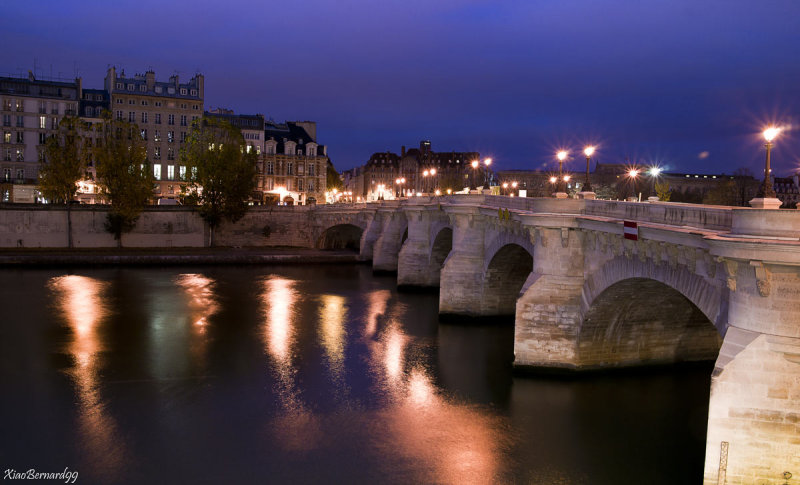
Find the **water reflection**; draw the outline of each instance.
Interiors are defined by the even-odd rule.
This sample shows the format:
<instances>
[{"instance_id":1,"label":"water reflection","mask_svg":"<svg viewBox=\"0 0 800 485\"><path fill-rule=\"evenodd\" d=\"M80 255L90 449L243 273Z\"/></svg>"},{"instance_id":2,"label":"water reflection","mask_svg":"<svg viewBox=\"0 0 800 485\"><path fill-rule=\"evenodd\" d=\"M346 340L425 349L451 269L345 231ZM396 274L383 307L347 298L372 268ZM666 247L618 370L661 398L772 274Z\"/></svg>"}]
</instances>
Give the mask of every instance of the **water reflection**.
<instances>
[{"instance_id":1,"label":"water reflection","mask_svg":"<svg viewBox=\"0 0 800 485\"><path fill-rule=\"evenodd\" d=\"M82 436L79 441L91 457L97 473L110 477L116 477L125 461L126 445L119 435L117 423L106 410L107 404L103 398L101 391L100 371L102 363L101 354L104 350L99 332L100 325L110 312L107 301L107 283L99 280L83 276L68 275L51 278L48 283L48 287L53 293L55 305L72 331L72 340L68 343L66 351L73 357L74 365L68 372L75 384L79 403L79 430Z\"/></svg>"},{"instance_id":2,"label":"water reflection","mask_svg":"<svg viewBox=\"0 0 800 485\"><path fill-rule=\"evenodd\" d=\"M315 448L321 435L319 418L312 413L303 402L296 384L296 371L293 360L296 341L296 307L299 295L295 287L296 281L278 277L270 277L262 282L262 292L260 297L265 319L263 334L265 350L273 361L272 369L277 379L274 390L277 395L281 411L274 421L272 430L285 449L297 451Z\"/></svg>"},{"instance_id":3,"label":"water reflection","mask_svg":"<svg viewBox=\"0 0 800 485\"><path fill-rule=\"evenodd\" d=\"M491 483L500 480L502 456L509 446L509 433L505 432L502 418L482 408L450 400L441 392L424 360L427 353L424 342L407 335L402 322L407 321L412 312L411 308L390 300L390 292L376 291L367 295L368 307L363 339L369 350L370 370L388 399L387 406L379 411L375 419L386 424L388 432L386 436L376 437L377 446L386 448L386 453L419 463L417 481L439 483Z\"/></svg>"},{"instance_id":4,"label":"water reflection","mask_svg":"<svg viewBox=\"0 0 800 485\"><path fill-rule=\"evenodd\" d=\"M343 391L344 384L343 379L344 372L345 344L346 335L345 326L345 321L347 314L346 301L344 297L337 295L325 294L320 296L321 304L319 310L321 344L325 351L330 373L339 391Z\"/></svg>"}]
</instances>

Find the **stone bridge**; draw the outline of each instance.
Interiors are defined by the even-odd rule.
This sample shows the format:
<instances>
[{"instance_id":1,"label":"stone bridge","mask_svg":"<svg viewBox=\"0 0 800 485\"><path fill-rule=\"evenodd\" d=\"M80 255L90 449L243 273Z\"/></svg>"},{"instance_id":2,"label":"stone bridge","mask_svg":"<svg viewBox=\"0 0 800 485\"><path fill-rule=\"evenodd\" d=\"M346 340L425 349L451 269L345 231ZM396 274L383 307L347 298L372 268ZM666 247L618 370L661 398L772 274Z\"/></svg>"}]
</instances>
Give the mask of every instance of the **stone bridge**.
<instances>
[{"instance_id":1,"label":"stone bridge","mask_svg":"<svg viewBox=\"0 0 800 485\"><path fill-rule=\"evenodd\" d=\"M313 231L316 247L358 247L362 259L371 260L375 271L396 271L399 286L440 287L440 314L486 318L512 316L515 323L515 366L578 370L716 359L711 388L704 480L706 484L739 483L784 484L784 471L800 478L800 212L702 206L667 203L638 203L567 199L527 199L477 195L429 198L424 197L365 205L324 206L314 210ZM624 238L623 221L635 221L639 226L636 240Z\"/></svg>"}]
</instances>

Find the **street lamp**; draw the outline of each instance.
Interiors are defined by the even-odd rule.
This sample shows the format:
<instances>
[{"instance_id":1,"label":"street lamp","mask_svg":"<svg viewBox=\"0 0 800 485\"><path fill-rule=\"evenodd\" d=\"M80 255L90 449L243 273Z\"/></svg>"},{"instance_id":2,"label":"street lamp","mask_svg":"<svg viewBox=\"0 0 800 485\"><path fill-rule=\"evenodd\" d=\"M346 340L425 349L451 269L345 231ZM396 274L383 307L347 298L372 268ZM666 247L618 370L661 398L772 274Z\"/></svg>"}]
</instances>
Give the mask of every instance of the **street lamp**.
<instances>
[{"instance_id":1,"label":"street lamp","mask_svg":"<svg viewBox=\"0 0 800 485\"><path fill-rule=\"evenodd\" d=\"M651 190L652 188L651 196L655 198L651 200L658 200L658 195L656 189L656 182L662 170L660 167L654 166L647 171L648 175L652 178L652 183ZM648 198L650 201L650 196Z\"/></svg>"},{"instance_id":2,"label":"street lamp","mask_svg":"<svg viewBox=\"0 0 800 485\"><path fill-rule=\"evenodd\" d=\"M503 189L503 195L507 195L507 191L509 184L506 182L505 181L502 185Z\"/></svg>"},{"instance_id":3,"label":"street lamp","mask_svg":"<svg viewBox=\"0 0 800 485\"><path fill-rule=\"evenodd\" d=\"M636 199L635 181L639 174L639 170L637 169L630 169L627 174L630 179L632 191L632 197Z\"/></svg>"},{"instance_id":4,"label":"street lamp","mask_svg":"<svg viewBox=\"0 0 800 485\"><path fill-rule=\"evenodd\" d=\"M492 160L491 158L487 158L483 161L486 166L487 172L485 176L485 180L484 189L488 189L490 184L490 176L491 172L490 167Z\"/></svg>"},{"instance_id":5,"label":"street lamp","mask_svg":"<svg viewBox=\"0 0 800 485\"><path fill-rule=\"evenodd\" d=\"M765 147L766 149L766 154L764 176L764 180L755 198L767 199L765 198L776 198L776 194L774 190L770 176L771 172L770 161L770 153L773 146L773 141L780 133L781 129L777 127L771 126L764 130L763 135L766 141Z\"/></svg>"},{"instance_id":6,"label":"street lamp","mask_svg":"<svg viewBox=\"0 0 800 485\"><path fill-rule=\"evenodd\" d=\"M569 152L562 150L557 153L557 157L559 161L559 170L557 179L558 185L556 195L557 198L566 198L566 187L564 183L563 168L563 163L567 156Z\"/></svg>"},{"instance_id":7,"label":"street lamp","mask_svg":"<svg viewBox=\"0 0 800 485\"><path fill-rule=\"evenodd\" d=\"M428 171L427 169L423 171L423 178L422 191L423 193L427 193L427 178L429 174L429 169Z\"/></svg>"},{"instance_id":8,"label":"street lamp","mask_svg":"<svg viewBox=\"0 0 800 485\"><path fill-rule=\"evenodd\" d=\"M437 173L437 171L435 168L431 168L429 171L432 181L431 184L435 190L437 187L436 179L435 177Z\"/></svg>"},{"instance_id":9,"label":"street lamp","mask_svg":"<svg viewBox=\"0 0 800 485\"><path fill-rule=\"evenodd\" d=\"M584 153L586 157L586 172L585 183L583 188L583 192L592 192L592 188L590 182L590 163L591 157L595 151L595 146L588 146L584 148Z\"/></svg>"},{"instance_id":10,"label":"street lamp","mask_svg":"<svg viewBox=\"0 0 800 485\"><path fill-rule=\"evenodd\" d=\"M471 181L470 186L470 190L476 190L476 179L477 175L476 172L479 166L479 162L478 160L474 160L470 163L473 169Z\"/></svg>"}]
</instances>

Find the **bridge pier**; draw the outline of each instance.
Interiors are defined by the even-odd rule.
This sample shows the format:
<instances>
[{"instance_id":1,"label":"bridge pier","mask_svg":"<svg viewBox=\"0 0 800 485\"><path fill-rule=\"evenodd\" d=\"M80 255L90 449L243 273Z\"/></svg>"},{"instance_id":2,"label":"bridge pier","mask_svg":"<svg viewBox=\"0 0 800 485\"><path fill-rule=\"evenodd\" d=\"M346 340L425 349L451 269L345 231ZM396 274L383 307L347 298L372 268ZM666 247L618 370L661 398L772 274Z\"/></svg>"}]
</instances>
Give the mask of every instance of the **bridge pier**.
<instances>
[{"instance_id":1,"label":"bridge pier","mask_svg":"<svg viewBox=\"0 0 800 485\"><path fill-rule=\"evenodd\" d=\"M373 260L373 271L380 272L396 272L398 268L398 256L403 242L402 237L407 227L406 217L404 212L395 208L379 209L378 213L382 213L382 220L383 222L381 232L374 245Z\"/></svg>"},{"instance_id":2,"label":"bridge pier","mask_svg":"<svg viewBox=\"0 0 800 485\"><path fill-rule=\"evenodd\" d=\"M450 218L453 229L452 249L441 271L439 309L440 314L455 314L471 316L483 316L482 305L484 266L484 226L482 222L479 208L466 206L452 206L445 209Z\"/></svg>"},{"instance_id":3,"label":"bridge pier","mask_svg":"<svg viewBox=\"0 0 800 485\"><path fill-rule=\"evenodd\" d=\"M378 211L373 210L369 211L365 211L365 216L368 220L360 241L359 260L364 261L371 261L373 258L375 244L381 233L383 225L382 215Z\"/></svg>"},{"instance_id":4,"label":"bridge pier","mask_svg":"<svg viewBox=\"0 0 800 485\"><path fill-rule=\"evenodd\" d=\"M515 356L515 366L554 367L574 368L578 366L578 337L580 328L583 279L583 251L578 231L572 230L568 227L552 227L537 229L534 259L534 269L523 286L516 307L514 352Z\"/></svg>"},{"instance_id":5,"label":"bridge pier","mask_svg":"<svg viewBox=\"0 0 800 485\"><path fill-rule=\"evenodd\" d=\"M408 225L408 238L402 246L398 259L398 285L409 287L439 287L441 270L444 262L452 248L452 231L449 227L449 217L437 206L425 206L419 205L405 208Z\"/></svg>"},{"instance_id":6,"label":"bridge pier","mask_svg":"<svg viewBox=\"0 0 800 485\"><path fill-rule=\"evenodd\" d=\"M704 484L731 483L782 484L793 481L784 479L783 472L789 472L795 477L800 477L800 309L795 300L800 293L800 267L770 265L757 261L725 259L731 290L729 326L712 375L704 479ZM763 250L758 252L759 257L781 257L777 254L767 255Z\"/></svg>"}]
</instances>

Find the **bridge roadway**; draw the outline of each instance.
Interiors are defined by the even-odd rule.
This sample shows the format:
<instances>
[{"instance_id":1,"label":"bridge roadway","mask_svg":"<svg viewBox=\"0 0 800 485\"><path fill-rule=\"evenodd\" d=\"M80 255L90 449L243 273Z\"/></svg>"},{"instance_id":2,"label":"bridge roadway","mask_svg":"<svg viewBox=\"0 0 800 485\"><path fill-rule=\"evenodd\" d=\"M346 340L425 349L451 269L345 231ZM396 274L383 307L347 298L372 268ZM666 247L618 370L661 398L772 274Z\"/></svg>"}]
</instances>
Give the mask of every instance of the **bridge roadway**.
<instances>
[{"instance_id":1,"label":"bridge roadway","mask_svg":"<svg viewBox=\"0 0 800 485\"><path fill-rule=\"evenodd\" d=\"M495 196L467 195L435 198L422 197L371 204L319 206L312 217L317 247L359 246L360 259L371 260L375 271L397 271L398 285L440 287L440 313L478 317L509 315L515 319L515 366L574 369L578 370L716 359L711 386L704 480L706 484L738 483L783 484L786 470L800 478L800 212L666 203L639 203L567 199L524 199ZM623 238L624 220L638 222L638 241Z\"/></svg>"}]
</instances>

